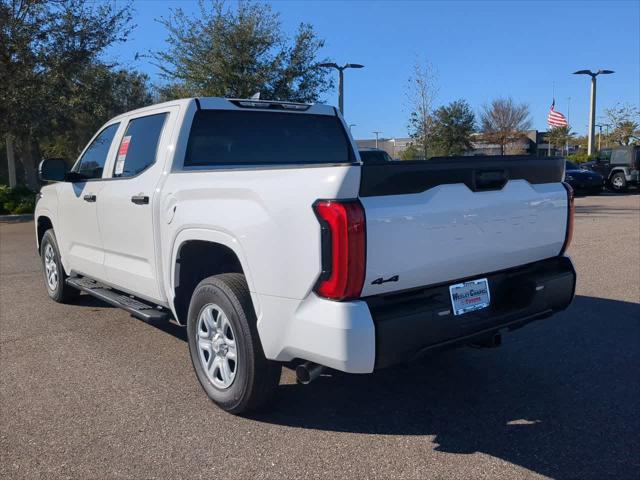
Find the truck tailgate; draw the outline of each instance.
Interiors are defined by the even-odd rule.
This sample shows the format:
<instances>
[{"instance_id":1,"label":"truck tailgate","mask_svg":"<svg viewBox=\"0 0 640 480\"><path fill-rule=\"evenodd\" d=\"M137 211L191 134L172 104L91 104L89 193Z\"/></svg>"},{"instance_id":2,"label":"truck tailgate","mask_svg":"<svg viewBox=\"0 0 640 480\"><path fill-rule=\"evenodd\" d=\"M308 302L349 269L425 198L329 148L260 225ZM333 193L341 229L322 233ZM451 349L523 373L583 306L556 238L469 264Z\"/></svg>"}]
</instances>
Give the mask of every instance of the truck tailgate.
<instances>
[{"instance_id":1,"label":"truck tailgate","mask_svg":"<svg viewBox=\"0 0 640 480\"><path fill-rule=\"evenodd\" d=\"M422 166L415 163L387 167L387 173L363 168L360 193L366 216L367 245L366 274L361 296L368 296L459 280L526 264L558 255L565 240L568 206L566 190L560 182L564 171L560 159L541 160L528 158L524 164L516 159L504 160L499 158L475 159L456 162L450 160L421 162Z\"/></svg>"}]
</instances>

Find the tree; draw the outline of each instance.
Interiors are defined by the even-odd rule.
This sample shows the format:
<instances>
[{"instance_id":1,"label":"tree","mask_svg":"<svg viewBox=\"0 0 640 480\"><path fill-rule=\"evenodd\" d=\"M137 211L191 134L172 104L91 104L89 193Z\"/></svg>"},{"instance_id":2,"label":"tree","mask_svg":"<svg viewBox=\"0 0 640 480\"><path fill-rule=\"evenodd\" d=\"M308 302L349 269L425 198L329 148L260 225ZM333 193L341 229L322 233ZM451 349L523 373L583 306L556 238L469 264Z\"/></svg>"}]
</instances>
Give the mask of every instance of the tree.
<instances>
[{"instance_id":1,"label":"tree","mask_svg":"<svg viewBox=\"0 0 640 480\"><path fill-rule=\"evenodd\" d=\"M523 137L526 131L531 128L531 123L528 104L517 104L510 98L499 98L492 101L490 105L485 105L481 113L481 129L483 140L500 145L501 155L504 155L506 149L509 144Z\"/></svg>"},{"instance_id":2,"label":"tree","mask_svg":"<svg viewBox=\"0 0 640 480\"><path fill-rule=\"evenodd\" d=\"M316 66L329 59L318 59L319 52L324 45L324 41L318 38L310 24L300 24L292 40L288 39L282 31L279 16L266 4L241 1L234 7L227 7L222 0L199 1L200 13L191 17L180 8L171 11L170 17L157 20L168 30L167 48L152 54L168 84L162 90L164 97L195 96L217 96L241 98L248 98L259 92L262 98L310 102L318 101L320 95L334 86L329 71Z\"/></svg>"},{"instance_id":3,"label":"tree","mask_svg":"<svg viewBox=\"0 0 640 480\"><path fill-rule=\"evenodd\" d=\"M40 135L40 148L44 156L71 159L75 158L93 135L106 120L125 112L151 104L153 100L148 75L121 69L113 69L103 64L97 64L88 68L76 80L76 88L70 97L69 111L65 117L51 120L51 134Z\"/></svg>"},{"instance_id":4,"label":"tree","mask_svg":"<svg viewBox=\"0 0 640 480\"><path fill-rule=\"evenodd\" d=\"M563 127L557 127L551 128L547 134L548 139L551 145L562 148L569 142L572 141L574 137L574 133L571 131L569 126L565 126Z\"/></svg>"},{"instance_id":5,"label":"tree","mask_svg":"<svg viewBox=\"0 0 640 480\"><path fill-rule=\"evenodd\" d=\"M116 42L125 40L130 31L130 5L126 4L118 8L112 3L97 4L76 0L47 1L43 0L0 0L0 108L0 134L7 139L13 139L7 145L15 143L27 182L32 188L36 188L35 167L41 153L39 139L64 131L72 121L73 106L77 103L77 94L83 90L83 82L90 82L94 79L86 74L94 66L102 63L101 56L106 48Z\"/></svg>"},{"instance_id":6,"label":"tree","mask_svg":"<svg viewBox=\"0 0 640 480\"><path fill-rule=\"evenodd\" d=\"M463 100L457 100L439 108L434 112L431 139L432 150L439 155L449 156L452 155L460 155L472 148L471 137L475 127L475 116L471 108L467 102Z\"/></svg>"},{"instance_id":7,"label":"tree","mask_svg":"<svg viewBox=\"0 0 640 480\"><path fill-rule=\"evenodd\" d=\"M410 115L408 127L409 133L421 155L424 160L428 158L428 150L433 124L433 112L435 100L438 92L437 77L431 64L415 61L412 75L409 79L406 93L406 97L410 111Z\"/></svg>"},{"instance_id":8,"label":"tree","mask_svg":"<svg viewBox=\"0 0 640 480\"><path fill-rule=\"evenodd\" d=\"M640 109L630 104L617 104L616 106L605 110L605 115L612 129L608 137L608 139L620 145L625 146L630 145L636 142L640 141Z\"/></svg>"},{"instance_id":9,"label":"tree","mask_svg":"<svg viewBox=\"0 0 640 480\"><path fill-rule=\"evenodd\" d=\"M402 160L412 160L419 159L422 155L419 149L411 142L405 149L400 152L399 158Z\"/></svg>"}]
</instances>

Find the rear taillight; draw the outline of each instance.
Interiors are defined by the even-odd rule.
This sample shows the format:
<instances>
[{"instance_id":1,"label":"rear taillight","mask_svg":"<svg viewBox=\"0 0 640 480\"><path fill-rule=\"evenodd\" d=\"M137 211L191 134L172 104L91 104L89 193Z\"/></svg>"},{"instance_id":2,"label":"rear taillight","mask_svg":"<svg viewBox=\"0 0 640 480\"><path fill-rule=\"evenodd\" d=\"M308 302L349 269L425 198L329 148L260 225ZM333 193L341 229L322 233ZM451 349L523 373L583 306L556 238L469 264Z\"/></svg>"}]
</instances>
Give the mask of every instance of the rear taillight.
<instances>
[{"instance_id":1,"label":"rear taillight","mask_svg":"<svg viewBox=\"0 0 640 480\"><path fill-rule=\"evenodd\" d=\"M320 296L334 300L342 300L360 297L363 285L365 273L365 217L363 208L359 201L320 200L315 203L313 207L321 225L322 272L316 286L315 290Z\"/></svg>"},{"instance_id":2,"label":"rear taillight","mask_svg":"<svg viewBox=\"0 0 640 480\"><path fill-rule=\"evenodd\" d=\"M560 256L564 254L568 248L572 240L573 235L574 221L575 206L574 201L574 193L572 187L568 183L562 182L563 185L567 192L568 208L567 225L565 239L563 246L560 252Z\"/></svg>"}]
</instances>

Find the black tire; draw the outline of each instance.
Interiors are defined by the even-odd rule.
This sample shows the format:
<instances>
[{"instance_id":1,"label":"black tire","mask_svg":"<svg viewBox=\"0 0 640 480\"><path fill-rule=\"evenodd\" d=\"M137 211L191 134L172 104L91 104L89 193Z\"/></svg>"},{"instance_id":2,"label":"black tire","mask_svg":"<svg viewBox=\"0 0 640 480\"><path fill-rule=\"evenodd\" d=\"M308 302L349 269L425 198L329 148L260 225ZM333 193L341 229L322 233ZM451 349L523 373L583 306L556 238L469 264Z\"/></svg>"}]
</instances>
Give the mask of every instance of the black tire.
<instances>
[{"instance_id":1,"label":"black tire","mask_svg":"<svg viewBox=\"0 0 640 480\"><path fill-rule=\"evenodd\" d=\"M198 379L209 398L221 408L233 414L244 414L262 407L272 399L278 387L281 371L281 364L266 359L258 335L255 314L244 274L228 273L209 277L200 282L195 289L190 302L187 324L187 333L191 360ZM227 388L218 388L210 378L201 360L198 345L198 332L200 315L206 307L214 304L220 307L233 329L237 358L235 377Z\"/></svg>"},{"instance_id":2,"label":"black tire","mask_svg":"<svg viewBox=\"0 0 640 480\"><path fill-rule=\"evenodd\" d=\"M76 289L67 285L65 281L68 276L65 272L60 257L60 253L53 229L49 229L44 233L40 246L40 254L43 270L45 287L50 298L59 303L69 303L78 297L80 292ZM55 265L56 271L56 280L55 284L49 281L47 267L47 257L51 259ZM50 257L51 253L54 256Z\"/></svg>"},{"instance_id":3,"label":"black tire","mask_svg":"<svg viewBox=\"0 0 640 480\"><path fill-rule=\"evenodd\" d=\"M617 172L612 175L609 184L611 189L616 192L623 192L627 190L627 183L626 178L623 172Z\"/></svg>"}]
</instances>

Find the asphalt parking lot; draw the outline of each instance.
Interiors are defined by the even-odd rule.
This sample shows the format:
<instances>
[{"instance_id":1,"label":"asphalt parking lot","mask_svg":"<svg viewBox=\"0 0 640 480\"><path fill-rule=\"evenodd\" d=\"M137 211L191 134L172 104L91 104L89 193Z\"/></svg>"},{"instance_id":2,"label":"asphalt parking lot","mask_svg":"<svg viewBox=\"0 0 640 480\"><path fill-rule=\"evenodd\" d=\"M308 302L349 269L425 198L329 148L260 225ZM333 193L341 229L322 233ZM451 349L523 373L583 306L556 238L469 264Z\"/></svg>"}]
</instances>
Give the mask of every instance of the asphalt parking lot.
<instances>
[{"instance_id":1,"label":"asphalt parking lot","mask_svg":"<svg viewBox=\"0 0 640 480\"><path fill-rule=\"evenodd\" d=\"M415 364L362 377L333 373L307 386L296 386L292 372L284 371L277 405L271 411L240 419L218 410L203 393L191 368L183 329L169 325L148 325L84 295L76 305L59 305L47 299L30 223L0 224L0 477L5 478L372 478L530 478L637 479L640 466L640 195L583 197L578 199L574 240L570 250L579 275L577 297L568 311L505 336L502 348L489 350L460 349L432 355Z\"/></svg>"}]
</instances>

